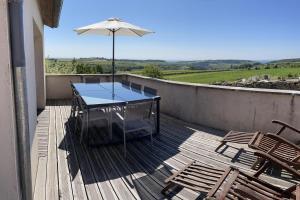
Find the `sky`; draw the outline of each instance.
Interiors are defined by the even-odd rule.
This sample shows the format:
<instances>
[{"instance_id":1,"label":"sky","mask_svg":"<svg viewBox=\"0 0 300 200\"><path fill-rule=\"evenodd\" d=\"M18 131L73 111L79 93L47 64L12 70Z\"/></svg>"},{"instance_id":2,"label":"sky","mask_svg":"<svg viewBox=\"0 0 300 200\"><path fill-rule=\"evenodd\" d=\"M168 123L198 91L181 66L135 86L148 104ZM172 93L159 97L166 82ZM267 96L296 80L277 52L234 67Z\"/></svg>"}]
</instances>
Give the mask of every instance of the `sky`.
<instances>
[{"instance_id":1,"label":"sky","mask_svg":"<svg viewBox=\"0 0 300 200\"><path fill-rule=\"evenodd\" d=\"M141 27L155 31L155 33L146 35L142 37L132 37L120 36L116 38L116 46L115 57L121 59L152 59L177 60L237 59L262 60L271 60L289 58L300 58L300 0L112 0L64 0L60 20L59 27L54 29L45 28L45 56L59 58L101 57L112 58L112 38L107 36L85 35L77 35L73 30L80 27L105 20L111 17L118 17L125 21Z\"/></svg>"}]
</instances>

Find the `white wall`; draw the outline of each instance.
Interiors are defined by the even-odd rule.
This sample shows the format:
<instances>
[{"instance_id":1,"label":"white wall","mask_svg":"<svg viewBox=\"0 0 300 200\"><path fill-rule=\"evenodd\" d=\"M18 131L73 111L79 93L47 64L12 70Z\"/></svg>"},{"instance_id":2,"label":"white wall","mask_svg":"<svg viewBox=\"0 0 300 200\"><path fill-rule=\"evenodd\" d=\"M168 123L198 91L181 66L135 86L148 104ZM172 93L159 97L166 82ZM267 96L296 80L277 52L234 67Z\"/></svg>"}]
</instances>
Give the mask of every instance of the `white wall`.
<instances>
[{"instance_id":1,"label":"white wall","mask_svg":"<svg viewBox=\"0 0 300 200\"><path fill-rule=\"evenodd\" d=\"M40 31L41 36L43 39L44 29L42 19L41 17L37 0L25 0L23 7L24 16L23 20L24 24L24 38L25 48L26 70L27 91L28 101L28 105L29 127L30 134L31 156L32 185L34 189L38 161L37 146L37 141L35 135L35 130L37 122L37 98L36 90L37 92L36 77L36 67L44 67L42 66L36 66L35 51L35 43L34 39L35 35L35 31ZM44 51L41 48L40 51ZM37 71L41 71L38 68Z\"/></svg>"},{"instance_id":2,"label":"white wall","mask_svg":"<svg viewBox=\"0 0 300 200\"><path fill-rule=\"evenodd\" d=\"M0 167L0 199L7 200L13 200L20 199L20 191L18 179L17 161L16 142L16 133L15 120L14 103L11 65L10 61L9 36L7 12L7 0L0 0L0 92L1 96L0 101L0 106L1 110L0 115L0 158L1 162Z\"/></svg>"}]
</instances>

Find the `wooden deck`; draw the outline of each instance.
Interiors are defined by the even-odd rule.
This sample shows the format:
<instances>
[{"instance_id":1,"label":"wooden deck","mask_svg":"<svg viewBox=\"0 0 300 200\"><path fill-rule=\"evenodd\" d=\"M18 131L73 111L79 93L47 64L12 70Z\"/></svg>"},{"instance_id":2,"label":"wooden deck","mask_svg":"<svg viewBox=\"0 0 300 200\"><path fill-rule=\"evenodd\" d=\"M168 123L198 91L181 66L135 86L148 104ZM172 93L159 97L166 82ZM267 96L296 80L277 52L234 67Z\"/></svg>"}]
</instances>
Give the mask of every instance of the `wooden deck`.
<instances>
[{"instance_id":1,"label":"wooden deck","mask_svg":"<svg viewBox=\"0 0 300 200\"><path fill-rule=\"evenodd\" d=\"M224 132L212 129L186 123L164 115L161 118L161 134L154 139L152 148L147 138L140 141L134 141L128 144L127 159L123 157L123 145L104 146L96 148L91 148L80 144L77 136L72 133L72 123L68 122L68 118L70 113L69 101L53 101L48 103L47 107L38 117L37 135L39 143L39 163L35 187L34 196L35 200L74 199L105 199L109 200L114 199L162 199L166 198L179 199L201 199L200 195L188 189L179 189L174 193L167 197L163 196L160 192L164 186L164 180L174 172L175 172L192 160L197 160L200 162L224 168L229 165L234 165L245 171L252 172L249 169L255 158L249 149L239 150L239 148L226 146L220 154L213 151L218 146L220 137L224 135ZM288 186L290 183L279 179L268 176L263 177L278 185ZM282 173L283 178L290 179L288 175Z\"/></svg>"}]
</instances>

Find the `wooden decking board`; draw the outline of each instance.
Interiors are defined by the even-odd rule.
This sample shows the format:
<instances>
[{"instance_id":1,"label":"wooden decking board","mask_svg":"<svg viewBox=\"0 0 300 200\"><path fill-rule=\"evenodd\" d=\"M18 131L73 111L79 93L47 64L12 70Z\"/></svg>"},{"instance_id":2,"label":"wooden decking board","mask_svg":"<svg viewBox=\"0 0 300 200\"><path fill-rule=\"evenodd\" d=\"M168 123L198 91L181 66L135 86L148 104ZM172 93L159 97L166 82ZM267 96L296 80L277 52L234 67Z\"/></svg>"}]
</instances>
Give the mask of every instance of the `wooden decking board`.
<instances>
[{"instance_id":1,"label":"wooden decking board","mask_svg":"<svg viewBox=\"0 0 300 200\"><path fill-rule=\"evenodd\" d=\"M81 173L75 173L80 170L79 169L79 165L75 150L74 150L70 136L70 134L65 123L67 119L64 108L63 106L60 106L60 112L62 119L64 129L64 135L65 145L66 149L65 150L67 154L67 159L69 170L69 174L71 178L71 183L73 194L73 198L75 199L82 200L86 200L87 196L86 192Z\"/></svg>"},{"instance_id":2,"label":"wooden decking board","mask_svg":"<svg viewBox=\"0 0 300 200\"><path fill-rule=\"evenodd\" d=\"M124 199L130 199L134 198L134 197L127 187L118 173L115 169L114 167L108 159L107 155L104 153L105 149L104 149L96 152L98 156L97 159L101 159L102 165L107 175L107 176L111 183L115 191L119 198Z\"/></svg>"},{"instance_id":3,"label":"wooden decking board","mask_svg":"<svg viewBox=\"0 0 300 200\"><path fill-rule=\"evenodd\" d=\"M88 158L85 155L84 150L82 146L78 141L75 134L70 134L69 136L72 143L72 145L75 150L76 155L78 159L79 165L78 171L77 173L81 174L84 186L86 191L87 197L89 199L103 199L101 193L100 189L99 189L97 184L88 184L91 183L96 183L96 180L91 168ZM65 114L68 114L70 111L70 109L66 109L66 106L65 109ZM72 128L68 126L68 132Z\"/></svg>"},{"instance_id":4,"label":"wooden decking board","mask_svg":"<svg viewBox=\"0 0 300 200\"><path fill-rule=\"evenodd\" d=\"M56 145L58 150L57 151L58 171L58 175L59 195L60 199L67 199L65 200L73 199L73 193L71 183L71 178L69 174L67 153L65 150L61 150L61 148L66 149L66 145L65 143L63 129L64 129L62 123L63 123L58 102L55 103L57 103L55 107L56 119L56 124L55 122L57 133L57 138Z\"/></svg>"},{"instance_id":5,"label":"wooden decking board","mask_svg":"<svg viewBox=\"0 0 300 200\"><path fill-rule=\"evenodd\" d=\"M167 170L165 166L161 164L162 162L158 158L154 156L146 145L136 144L132 145L129 145L132 147L132 151L134 151L136 156L135 156L138 160L138 162L145 162L147 165L147 173L150 173L155 175L159 181L158 185L159 184L162 184L160 185L164 186L164 180L170 176L171 174L169 170ZM193 199L197 197L198 196L195 192L188 190L184 189L180 191L175 195L182 199ZM144 155L147 155L148 159L144 159ZM153 150L153 148L150 149Z\"/></svg>"},{"instance_id":6,"label":"wooden decking board","mask_svg":"<svg viewBox=\"0 0 300 200\"><path fill-rule=\"evenodd\" d=\"M50 117L49 134L48 155L47 168L47 172L46 193L46 200L50 200L57 199L59 198L58 191L58 175L57 158L56 133L55 119L56 119L55 107L51 103L48 107L50 108ZM41 191L36 191L39 192Z\"/></svg>"},{"instance_id":7,"label":"wooden decking board","mask_svg":"<svg viewBox=\"0 0 300 200\"><path fill-rule=\"evenodd\" d=\"M232 147L226 147L222 154L214 152L215 148L219 145L220 136L225 135L222 131L206 128L193 124L174 119L168 116L162 115L161 120L161 135L154 138L152 147L148 137L144 140L131 142L127 144L127 158L125 159L123 155L123 145L115 145L92 148L80 143L77 135L73 134L72 124L68 122L70 107L68 101L49 101L46 108L39 116L39 122L36 132L39 136L39 156L43 159L39 160L37 182L34 195L35 199L103 199L107 200L114 199L162 199L166 198L179 199L202 199L199 194L188 189L181 190L178 188L174 193L169 196L163 196L160 192L164 185L164 179L180 169L192 160L196 160L200 162L214 166L224 167L230 165L235 165L245 171L252 172L249 167L253 162L255 158L251 151L246 150L242 151L237 148L241 146L232 144ZM263 176L264 179L275 184L287 186L287 182L267 176ZM100 130L94 129L90 129L95 133L96 138Z\"/></svg>"},{"instance_id":8,"label":"wooden decking board","mask_svg":"<svg viewBox=\"0 0 300 200\"><path fill-rule=\"evenodd\" d=\"M138 179L136 174L133 172L131 168L125 160L122 154L121 155L117 149L113 147L108 147L109 151L114 159L123 164L118 165L118 167L120 167L127 171L128 173L127 177L129 176L129 178L127 178L127 180L135 188L139 194L141 199L154 199L154 196L151 195L151 192L148 191L147 188L142 181Z\"/></svg>"},{"instance_id":9,"label":"wooden decking board","mask_svg":"<svg viewBox=\"0 0 300 200\"><path fill-rule=\"evenodd\" d=\"M102 197L97 185L91 184L86 184L84 183L90 181L86 179L88 179L95 180L90 168L89 164L86 158L82 153L82 149L80 144L75 142L78 140L74 138L75 135L71 133L71 127L69 127L68 123L66 123L66 136L68 143L68 149L70 152L69 156L71 161L73 161L74 165L70 164L69 165L72 177L72 186L74 182L74 186L78 188L77 190L82 191L78 194L77 198L82 199L102 199ZM64 106L62 110L63 116L63 121L67 122L68 118L68 116L70 112L70 107L68 107Z\"/></svg>"},{"instance_id":10,"label":"wooden decking board","mask_svg":"<svg viewBox=\"0 0 300 200\"><path fill-rule=\"evenodd\" d=\"M97 158L95 155L94 150L89 149L89 148L84 145L83 146L85 150L85 154L88 158L92 168L94 174L96 179L96 182L101 192L103 199L107 200L114 199L118 199L117 195L114 190L112 185L109 180L103 168L101 163Z\"/></svg>"},{"instance_id":11,"label":"wooden decking board","mask_svg":"<svg viewBox=\"0 0 300 200\"><path fill-rule=\"evenodd\" d=\"M128 152L126 157L126 161L123 159L130 167L132 171L133 176L137 179L141 180L141 181L146 189L151 193L151 195L155 197L155 199L159 199L163 198L163 195L159 192L162 190L162 186L158 185L152 178L152 176L151 174L147 174L143 168L140 163L137 163L132 154L132 152ZM117 148L116 148L121 156L122 154L123 156L123 149Z\"/></svg>"}]
</instances>

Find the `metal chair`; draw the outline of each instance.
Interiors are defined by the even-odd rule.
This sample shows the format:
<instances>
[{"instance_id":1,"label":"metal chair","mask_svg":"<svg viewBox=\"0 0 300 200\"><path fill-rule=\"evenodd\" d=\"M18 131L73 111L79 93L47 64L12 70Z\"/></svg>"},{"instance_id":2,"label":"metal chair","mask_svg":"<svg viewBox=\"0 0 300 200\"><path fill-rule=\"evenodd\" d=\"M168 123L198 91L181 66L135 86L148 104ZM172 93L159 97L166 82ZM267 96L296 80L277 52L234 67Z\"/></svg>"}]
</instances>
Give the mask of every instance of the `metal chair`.
<instances>
[{"instance_id":1,"label":"metal chair","mask_svg":"<svg viewBox=\"0 0 300 200\"><path fill-rule=\"evenodd\" d=\"M141 88L141 85L135 83L131 83L131 88L136 89L134 90L139 90L140 92Z\"/></svg>"},{"instance_id":2,"label":"metal chair","mask_svg":"<svg viewBox=\"0 0 300 200\"><path fill-rule=\"evenodd\" d=\"M130 82L125 80L122 80L121 82L123 85L130 86Z\"/></svg>"},{"instance_id":3,"label":"metal chair","mask_svg":"<svg viewBox=\"0 0 300 200\"><path fill-rule=\"evenodd\" d=\"M74 86L72 81L70 81L70 85L72 90L72 97L71 106L71 110L70 117L75 117L76 115L77 110L78 112L78 103L77 98L76 100L78 94Z\"/></svg>"},{"instance_id":4,"label":"metal chair","mask_svg":"<svg viewBox=\"0 0 300 200\"><path fill-rule=\"evenodd\" d=\"M124 107L123 107L121 112L116 112L116 124L121 128L123 132L124 152L124 157L126 157L126 135L130 133L136 132L142 130L148 131L150 134L151 145L152 145L152 141L153 127L151 122L152 118L151 112L153 104L153 100L149 100L151 101L146 101L138 103L126 103L128 104Z\"/></svg>"},{"instance_id":5,"label":"metal chair","mask_svg":"<svg viewBox=\"0 0 300 200\"><path fill-rule=\"evenodd\" d=\"M85 83L100 83L100 78L98 77L84 77L83 80Z\"/></svg>"},{"instance_id":6,"label":"metal chair","mask_svg":"<svg viewBox=\"0 0 300 200\"><path fill-rule=\"evenodd\" d=\"M111 128L110 117L111 117L109 112L108 111L107 113L108 109L95 108L87 110L85 106L84 105L82 98L78 95L76 95L76 100L77 98L78 104L77 102L79 108L76 120L75 129L76 132L77 128L79 123L80 125L80 142L82 143L84 139L84 132L86 128L86 131L89 127L89 123L99 121L105 121L107 124L107 128Z\"/></svg>"},{"instance_id":7,"label":"metal chair","mask_svg":"<svg viewBox=\"0 0 300 200\"><path fill-rule=\"evenodd\" d=\"M145 93L153 95L157 95L157 90L150 87L144 86L144 89L143 89Z\"/></svg>"}]
</instances>

